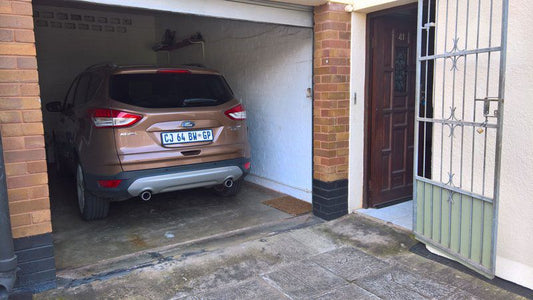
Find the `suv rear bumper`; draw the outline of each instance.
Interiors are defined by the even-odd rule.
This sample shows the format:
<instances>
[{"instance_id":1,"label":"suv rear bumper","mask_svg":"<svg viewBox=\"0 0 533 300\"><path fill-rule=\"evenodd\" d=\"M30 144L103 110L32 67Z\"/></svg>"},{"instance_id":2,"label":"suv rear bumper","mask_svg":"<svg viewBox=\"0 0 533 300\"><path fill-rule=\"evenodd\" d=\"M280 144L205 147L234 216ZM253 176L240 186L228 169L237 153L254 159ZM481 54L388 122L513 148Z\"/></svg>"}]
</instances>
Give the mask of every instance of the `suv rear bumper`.
<instances>
[{"instance_id":1,"label":"suv rear bumper","mask_svg":"<svg viewBox=\"0 0 533 300\"><path fill-rule=\"evenodd\" d=\"M222 167L175 173L138 178L127 188L128 192L132 197L140 195L144 191L149 191L154 194L192 188L218 185L229 179L236 180L242 176L243 172L238 166L227 166L226 167Z\"/></svg>"},{"instance_id":2,"label":"suv rear bumper","mask_svg":"<svg viewBox=\"0 0 533 300\"><path fill-rule=\"evenodd\" d=\"M101 176L93 174L84 174L86 189L97 196L107 198L112 201L119 201L128 199L137 196L144 191L149 191L154 194L192 188L214 186L222 183L228 179L236 180L247 175L249 170L244 169L244 164L250 161L246 158L240 158L229 160L181 166L143 170L122 172L112 176ZM103 188L98 184L98 180L121 180L120 184L114 188Z\"/></svg>"}]
</instances>

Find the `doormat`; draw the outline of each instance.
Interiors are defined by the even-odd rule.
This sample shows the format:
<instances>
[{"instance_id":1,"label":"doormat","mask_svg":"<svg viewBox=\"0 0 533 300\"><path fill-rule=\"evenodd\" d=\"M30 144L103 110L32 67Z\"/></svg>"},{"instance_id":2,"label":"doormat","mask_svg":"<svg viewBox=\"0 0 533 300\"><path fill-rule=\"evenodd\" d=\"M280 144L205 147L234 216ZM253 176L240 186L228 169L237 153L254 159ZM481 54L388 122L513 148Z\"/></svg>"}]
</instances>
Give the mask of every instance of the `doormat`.
<instances>
[{"instance_id":1,"label":"doormat","mask_svg":"<svg viewBox=\"0 0 533 300\"><path fill-rule=\"evenodd\" d=\"M289 214L296 216L308 213L312 211L312 204L289 196L281 197L261 202L268 206L272 207Z\"/></svg>"}]
</instances>

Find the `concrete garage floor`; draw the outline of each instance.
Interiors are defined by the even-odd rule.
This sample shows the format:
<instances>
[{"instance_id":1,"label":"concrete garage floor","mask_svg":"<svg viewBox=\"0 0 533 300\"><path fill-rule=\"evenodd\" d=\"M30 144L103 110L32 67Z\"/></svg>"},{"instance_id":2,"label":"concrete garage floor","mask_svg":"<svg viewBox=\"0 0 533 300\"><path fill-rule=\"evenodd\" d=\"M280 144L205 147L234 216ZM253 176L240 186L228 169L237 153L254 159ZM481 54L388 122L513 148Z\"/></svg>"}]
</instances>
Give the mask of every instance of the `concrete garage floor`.
<instances>
[{"instance_id":1,"label":"concrete garage floor","mask_svg":"<svg viewBox=\"0 0 533 300\"><path fill-rule=\"evenodd\" d=\"M405 231L395 229L369 219L359 214L353 214L334 221L277 233L244 242L239 240L215 247L197 245L204 251L183 252L187 250L159 252L157 261L119 272L107 273L97 278L93 276L61 284L58 289L35 295L35 299L381 299L526 299L508 290L500 288L468 271L461 270L414 253L409 250L420 245ZM527 297L533 296L533 292L522 288L520 293Z\"/></svg>"},{"instance_id":2,"label":"concrete garage floor","mask_svg":"<svg viewBox=\"0 0 533 300\"><path fill-rule=\"evenodd\" d=\"M103 220L87 222L80 219L75 196L75 184L71 178L59 178L51 174L50 185L54 247L57 270L67 272L83 266L89 266L107 260L128 255L139 256L139 251L185 244L212 237L245 231L262 226L267 231L269 226L277 225L279 231L280 224L290 227L310 220L293 219L291 215L262 204L263 201L281 196L282 194L248 183L244 185L240 194L232 198L224 198L216 196L208 189L196 189L156 195L148 202L135 198L122 202L111 203L109 217Z\"/></svg>"}]
</instances>

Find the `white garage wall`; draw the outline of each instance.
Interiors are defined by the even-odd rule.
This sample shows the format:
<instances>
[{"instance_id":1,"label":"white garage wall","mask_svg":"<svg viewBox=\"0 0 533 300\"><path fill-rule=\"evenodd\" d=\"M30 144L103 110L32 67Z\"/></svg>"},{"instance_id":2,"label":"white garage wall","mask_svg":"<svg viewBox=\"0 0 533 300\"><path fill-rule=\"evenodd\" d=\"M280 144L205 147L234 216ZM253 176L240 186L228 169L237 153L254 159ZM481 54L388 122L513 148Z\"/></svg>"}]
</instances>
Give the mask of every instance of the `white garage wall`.
<instances>
[{"instance_id":1,"label":"white garage wall","mask_svg":"<svg viewBox=\"0 0 533 300\"><path fill-rule=\"evenodd\" d=\"M150 16L126 14L112 12L34 5L36 24L35 29L41 98L43 105L50 102L63 100L71 83L75 76L89 66L100 62L114 62L120 64L156 64L156 54L150 49L155 40L154 33L154 17ZM44 110L44 120L46 131L50 132L58 114L48 113ZM80 15L82 20L73 20L73 15ZM111 24L119 18L121 24ZM92 29L92 25L96 25L96 29L101 27L101 31ZM119 32L119 27L125 28L125 32ZM87 25L90 29L85 30L83 24ZM68 29L72 23L76 28ZM91 17L95 18L93 22L89 21ZM105 17L107 22L103 23L104 19L101 17ZM113 32L107 31L113 27ZM89 20L83 19L89 16ZM127 24L130 19L131 25Z\"/></svg>"},{"instance_id":2,"label":"white garage wall","mask_svg":"<svg viewBox=\"0 0 533 300\"><path fill-rule=\"evenodd\" d=\"M311 202L312 170L312 99L306 97L306 90L312 87L312 29L209 18L187 15L164 15L156 18L156 36L161 38L166 28L176 31L176 39L180 40L200 31L206 40L204 61L200 45L194 45L168 53L160 51L157 62L161 65L172 65L195 62L202 63L223 73L238 98L245 105L248 115L249 137L252 149L252 173L248 180L291 195L307 201Z\"/></svg>"}]
</instances>

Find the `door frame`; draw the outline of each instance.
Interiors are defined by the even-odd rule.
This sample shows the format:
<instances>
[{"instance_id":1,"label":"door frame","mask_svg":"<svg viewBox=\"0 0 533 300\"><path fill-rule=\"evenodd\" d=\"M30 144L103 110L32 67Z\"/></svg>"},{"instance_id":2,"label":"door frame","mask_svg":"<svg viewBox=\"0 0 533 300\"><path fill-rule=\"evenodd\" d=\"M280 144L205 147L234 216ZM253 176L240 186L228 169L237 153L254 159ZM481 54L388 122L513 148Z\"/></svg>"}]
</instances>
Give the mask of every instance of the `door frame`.
<instances>
[{"instance_id":1,"label":"door frame","mask_svg":"<svg viewBox=\"0 0 533 300\"><path fill-rule=\"evenodd\" d=\"M393 13L402 12L406 10L415 9L419 8L417 2L409 4L395 7L367 14L366 25L366 37L365 50L366 54L365 61L365 76L364 107L364 134L363 157L363 208L368 208L370 203L369 199L370 163L371 126L372 122L372 62L373 58L372 51L372 26L375 18L390 15Z\"/></svg>"}]
</instances>

